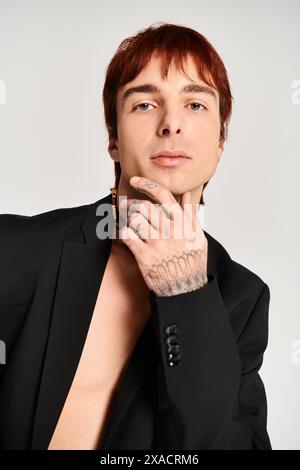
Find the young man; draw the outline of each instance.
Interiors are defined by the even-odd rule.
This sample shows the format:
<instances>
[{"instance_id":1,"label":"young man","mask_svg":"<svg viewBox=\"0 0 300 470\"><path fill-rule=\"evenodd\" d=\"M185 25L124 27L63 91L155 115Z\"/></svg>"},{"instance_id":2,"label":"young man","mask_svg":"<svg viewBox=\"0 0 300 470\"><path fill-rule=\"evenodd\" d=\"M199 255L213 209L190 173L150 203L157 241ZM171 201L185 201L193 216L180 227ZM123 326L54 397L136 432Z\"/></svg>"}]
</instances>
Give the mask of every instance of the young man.
<instances>
[{"instance_id":1,"label":"young man","mask_svg":"<svg viewBox=\"0 0 300 470\"><path fill-rule=\"evenodd\" d=\"M259 374L268 337L269 287L260 277L231 259L220 243L202 229L197 218L199 203L203 203L203 190L215 171L222 152L231 110L231 95L225 67L217 53L204 37L197 32L183 26L164 24L156 28L150 27L122 43L108 67L103 94L106 124L109 132L109 153L115 163L117 196L115 204L111 194L90 205L52 211L30 217L9 214L0 216L0 336L7 346L7 360L0 370L0 442L3 449L272 449L266 427L267 409L265 390ZM183 226L188 228L179 237L175 230ZM114 214L121 226L114 226ZM140 176L138 183L133 181L132 176ZM125 199L125 208L121 208L121 199Z\"/></svg>"}]
</instances>

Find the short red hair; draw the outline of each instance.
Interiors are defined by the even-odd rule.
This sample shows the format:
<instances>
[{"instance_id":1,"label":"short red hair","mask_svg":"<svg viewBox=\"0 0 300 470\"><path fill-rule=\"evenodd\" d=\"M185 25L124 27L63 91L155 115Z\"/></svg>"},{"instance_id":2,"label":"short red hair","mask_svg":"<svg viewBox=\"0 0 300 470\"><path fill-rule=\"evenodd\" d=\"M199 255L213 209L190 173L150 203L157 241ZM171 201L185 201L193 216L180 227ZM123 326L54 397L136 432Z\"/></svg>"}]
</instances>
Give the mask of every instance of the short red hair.
<instances>
[{"instance_id":1,"label":"short red hair","mask_svg":"<svg viewBox=\"0 0 300 470\"><path fill-rule=\"evenodd\" d=\"M104 87L102 95L104 108L105 124L111 136L117 140L117 126L116 97L118 89L122 86L136 78L145 67L151 58L153 53L158 53L162 60L162 76L166 78L172 58L176 66L184 72L184 61L187 55L191 55L199 75L203 81L218 90L220 101L219 111L220 115L220 142L224 142L227 137L228 126L232 110L232 97L226 69L222 60L213 47L203 35L193 29L179 25L163 23L158 26L152 25L146 29L140 31L134 36L126 38L122 41L107 68ZM119 162L115 162L115 186L118 187L121 174L121 167ZM202 191L200 204L204 204ZM203 185L203 191L208 182Z\"/></svg>"}]
</instances>

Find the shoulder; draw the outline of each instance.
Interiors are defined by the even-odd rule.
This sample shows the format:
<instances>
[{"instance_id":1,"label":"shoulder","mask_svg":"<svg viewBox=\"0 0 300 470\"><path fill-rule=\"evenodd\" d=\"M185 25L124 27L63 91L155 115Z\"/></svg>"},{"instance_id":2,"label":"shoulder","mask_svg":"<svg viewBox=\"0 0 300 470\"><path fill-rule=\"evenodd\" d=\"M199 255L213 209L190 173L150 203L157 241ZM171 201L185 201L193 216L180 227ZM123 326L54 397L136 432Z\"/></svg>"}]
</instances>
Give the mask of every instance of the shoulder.
<instances>
[{"instance_id":1,"label":"shoulder","mask_svg":"<svg viewBox=\"0 0 300 470\"><path fill-rule=\"evenodd\" d=\"M244 299L252 299L255 301L263 292L270 298L270 290L267 281L259 274L232 257L224 246L217 240L205 231L208 241L209 251L208 255L210 258L208 261L208 266L210 271L217 276L220 289L224 295L225 299L227 297L233 296L240 301Z\"/></svg>"},{"instance_id":2,"label":"shoulder","mask_svg":"<svg viewBox=\"0 0 300 470\"><path fill-rule=\"evenodd\" d=\"M19 214L13 214L9 213L5 214L0 214L0 237L1 241L9 241L15 235L19 238L22 236L33 236L37 234L42 235L43 233L49 235L54 233L65 232L67 228L75 225L82 220L94 203L72 207L58 208L30 216Z\"/></svg>"},{"instance_id":3,"label":"shoulder","mask_svg":"<svg viewBox=\"0 0 300 470\"><path fill-rule=\"evenodd\" d=\"M210 235L205 232L208 239L209 254L208 265L213 276L216 295L220 296L225 307L233 331L237 341L242 337L240 333L244 332L243 338L257 338L258 336L262 338L263 346L265 349L268 335L268 326L270 295L270 290L266 280L262 278L259 274L250 269L231 257L222 244Z\"/></svg>"},{"instance_id":4,"label":"shoulder","mask_svg":"<svg viewBox=\"0 0 300 470\"><path fill-rule=\"evenodd\" d=\"M38 259L45 259L53 254L55 256L60 248L63 241L77 234L81 238L81 233L79 229L89 210L95 204L94 203L71 207L59 208L29 216L20 214L0 214L0 260L3 270L7 268L16 270L24 266L35 266Z\"/></svg>"},{"instance_id":5,"label":"shoulder","mask_svg":"<svg viewBox=\"0 0 300 470\"><path fill-rule=\"evenodd\" d=\"M70 239L77 241L81 241L83 237L80 227L90 209L96 203L92 203L73 207L59 208L29 216L21 214L0 214L0 314L5 313L6 320L9 313L21 308L23 312L30 301L37 283L44 283L46 290L56 272L62 251L64 241Z\"/></svg>"}]
</instances>

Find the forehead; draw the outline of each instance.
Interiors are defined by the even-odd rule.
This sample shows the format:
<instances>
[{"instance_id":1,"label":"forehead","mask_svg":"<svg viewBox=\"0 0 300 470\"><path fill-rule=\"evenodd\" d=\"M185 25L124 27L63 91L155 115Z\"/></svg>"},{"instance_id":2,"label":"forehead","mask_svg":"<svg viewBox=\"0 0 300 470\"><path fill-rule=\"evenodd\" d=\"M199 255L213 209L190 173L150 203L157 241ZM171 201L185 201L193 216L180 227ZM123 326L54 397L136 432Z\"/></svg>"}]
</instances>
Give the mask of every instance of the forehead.
<instances>
[{"instance_id":1,"label":"forehead","mask_svg":"<svg viewBox=\"0 0 300 470\"><path fill-rule=\"evenodd\" d=\"M151 57L148 63L136 78L151 76L155 75L155 77L163 78L162 75L162 57L158 53L154 53ZM190 55L185 58L184 64L184 70L187 75L193 80L199 80L199 77L197 69L192 57ZM181 76L185 77L184 76L183 72L178 64L177 67L173 58L170 64L166 80L171 79L176 77L177 79Z\"/></svg>"},{"instance_id":2,"label":"forehead","mask_svg":"<svg viewBox=\"0 0 300 470\"><path fill-rule=\"evenodd\" d=\"M166 77L162 77L162 57L157 53L153 53L148 63L134 79L119 88L117 94L117 101L119 101L123 95L124 91L130 87L143 83L157 83L163 88L164 84L168 83L172 86L175 82L182 85L188 82L196 82L204 85L208 85L199 74L195 63L191 55L188 55L184 61L183 66L184 72L181 68L179 64L175 64L174 60L171 61ZM215 90L216 96L219 93Z\"/></svg>"}]
</instances>

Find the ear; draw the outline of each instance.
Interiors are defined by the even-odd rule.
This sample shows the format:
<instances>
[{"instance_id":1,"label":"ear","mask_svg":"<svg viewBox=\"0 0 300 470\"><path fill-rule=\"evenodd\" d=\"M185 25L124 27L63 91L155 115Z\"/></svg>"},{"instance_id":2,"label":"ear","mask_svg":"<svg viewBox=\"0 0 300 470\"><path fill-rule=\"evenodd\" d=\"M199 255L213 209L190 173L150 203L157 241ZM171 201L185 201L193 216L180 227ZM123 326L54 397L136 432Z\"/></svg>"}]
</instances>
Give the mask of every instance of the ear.
<instances>
[{"instance_id":1,"label":"ear","mask_svg":"<svg viewBox=\"0 0 300 470\"><path fill-rule=\"evenodd\" d=\"M112 159L116 162L120 162L119 155L118 145L118 141L117 139L112 137L111 128L108 128L109 136L109 138L108 151Z\"/></svg>"},{"instance_id":2,"label":"ear","mask_svg":"<svg viewBox=\"0 0 300 470\"><path fill-rule=\"evenodd\" d=\"M218 151L218 161L219 161L224 150L224 140L220 140Z\"/></svg>"}]
</instances>

